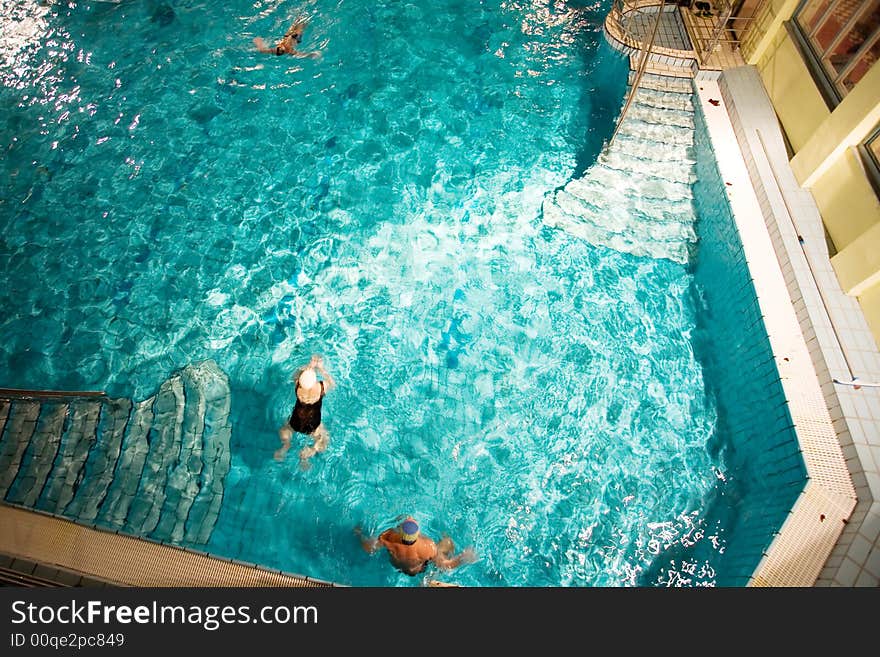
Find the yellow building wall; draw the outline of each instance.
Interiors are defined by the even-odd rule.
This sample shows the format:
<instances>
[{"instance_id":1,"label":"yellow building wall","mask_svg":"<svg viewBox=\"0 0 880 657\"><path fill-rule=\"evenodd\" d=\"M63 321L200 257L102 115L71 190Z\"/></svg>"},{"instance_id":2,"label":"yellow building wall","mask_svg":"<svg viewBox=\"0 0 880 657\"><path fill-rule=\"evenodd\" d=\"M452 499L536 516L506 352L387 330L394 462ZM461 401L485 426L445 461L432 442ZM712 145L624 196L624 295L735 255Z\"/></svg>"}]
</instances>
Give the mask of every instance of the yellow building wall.
<instances>
[{"instance_id":1,"label":"yellow building wall","mask_svg":"<svg viewBox=\"0 0 880 657\"><path fill-rule=\"evenodd\" d=\"M880 120L880 66L875 66L831 113L814 83L807 67L783 23L791 18L801 0L767 0L762 6L751 29L744 37L741 48L746 62L756 66L795 154L792 160L792 169L799 182L811 191L829 234L838 252L831 261L845 292L857 297L876 340L880 345L880 201L869 182L854 146L865 140Z\"/></svg>"},{"instance_id":2,"label":"yellow building wall","mask_svg":"<svg viewBox=\"0 0 880 657\"><path fill-rule=\"evenodd\" d=\"M761 59L756 64L767 91L794 151L798 151L805 146L820 125L832 114L815 85L803 60L784 28L780 28L777 38L772 42Z\"/></svg>"},{"instance_id":3,"label":"yellow building wall","mask_svg":"<svg viewBox=\"0 0 880 657\"><path fill-rule=\"evenodd\" d=\"M871 330L876 344L880 345L880 284L875 284L864 292L858 298L861 307L866 320Z\"/></svg>"},{"instance_id":4,"label":"yellow building wall","mask_svg":"<svg viewBox=\"0 0 880 657\"><path fill-rule=\"evenodd\" d=\"M825 175L828 169L841 159L847 150L865 141L880 122L880 67L874 65L851 92L847 94L830 115L817 127L807 143L797 150L795 157L791 161L792 170L801 185L807 188L812 188L820 177ZM853 175L864 177L856 170L852 170Z\"/></svg>"},{"instance_id":5,"label":"yellow building wall","mask_svg":"<svg viewBox=\"0 0 880 657\"><path fill-rule=\"evenodd\" d=\"M810 189L832 241L841 255L855 242L864 237L873 243L875 239L867 232L874 226L880 224L880 203L863 170L858 154L852 149L847 149L827 170ZM880 258L880 241L876 241L873 249ZM880 269L880 259L876 264Z\"/></svg>"}]
</instances>

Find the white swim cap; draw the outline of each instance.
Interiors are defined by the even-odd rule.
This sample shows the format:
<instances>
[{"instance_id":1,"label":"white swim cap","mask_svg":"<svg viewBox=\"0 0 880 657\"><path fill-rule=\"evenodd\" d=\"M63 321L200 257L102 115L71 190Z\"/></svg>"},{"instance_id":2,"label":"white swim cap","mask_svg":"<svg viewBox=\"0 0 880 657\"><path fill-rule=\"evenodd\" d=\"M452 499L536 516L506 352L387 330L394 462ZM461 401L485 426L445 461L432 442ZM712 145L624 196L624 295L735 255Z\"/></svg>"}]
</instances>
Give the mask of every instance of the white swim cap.
<instances>
[{"instance_id":1,"label":"white swim cap","mask_svg":"<svg viewBox=\"0 0 880 657\"><path fill-rule=\"evenodd\" d=\"M317 382L317 378L315 372L313 368L306 368L300 375L298 380L301 387L308 389L314 387Z\"/></svg>"}]
</instances>

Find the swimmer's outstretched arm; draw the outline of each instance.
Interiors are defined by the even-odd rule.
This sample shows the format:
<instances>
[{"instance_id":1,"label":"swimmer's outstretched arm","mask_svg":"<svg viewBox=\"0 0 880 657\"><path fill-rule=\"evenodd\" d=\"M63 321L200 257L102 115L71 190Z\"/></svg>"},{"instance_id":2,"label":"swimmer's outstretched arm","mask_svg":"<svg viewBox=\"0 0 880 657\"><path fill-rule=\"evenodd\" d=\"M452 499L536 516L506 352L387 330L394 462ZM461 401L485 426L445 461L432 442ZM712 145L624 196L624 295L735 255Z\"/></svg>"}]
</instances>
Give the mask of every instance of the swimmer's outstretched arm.
<instances>
[{"instance_id":1,"label":"swimmer's outstretched arm","mask_svg":"<svg viewBox=\"0 0 880 657\"><path fill-rule=\"evenodd\" d=\"M268 46L264 40L260 37L256 37L253 41L258 51L262 53L273 54L276 52L275 48Z\"/></svg>"},{"instance_id":2,"label":"swimmer's outstretched arm","mask_svg":"<svg viewBox=\"0 0 880 657\"><path fill-rule=\"evenodd\" d=\"M285 34L285 36L289 36L297 32L301 32L309 24L310 20L309 18L304 18L300 17L295 20L291 25Z\"/></svg>"},{"instance_id":3,"label":"swimmer's outstretched arm","mask_svg":"<svg viewBox=\"0 0 880 657\"><path fill-rule=\"evenodd\" d=\"M476 554L472 548L465 548L458 556L450 556L438 549L437 553L433 559L438 568L445 570L449 570L457 567L463 564L472 563L476 561Z\"/></svg>"},{"instance_id":4,"label":"swimmer's outstretched arm","mask_svg":"<svg viewBox=\"0 0 880 657\"><path fill-rule=\"evenodd\" d=\"M363 535L361 527L358 525L353 530L355 534L359 539L363 550L369 554L373 554L379 548L379 540L372 537L368 537Z\"/></svg>"},{"instance_id":5,"label":"swimmer's outstretched arm","mask_svg":"<svg viewBox=\"0 0 880 657\"><path fill-rule=\"evenodd\" d=\"M325 382L324 389L326 392L333 388L336 384L334 379L324 367L322 358L317 355L313 355L312 359L308 365L312 367L321 374Z\"/></svg>"}]
</instances>

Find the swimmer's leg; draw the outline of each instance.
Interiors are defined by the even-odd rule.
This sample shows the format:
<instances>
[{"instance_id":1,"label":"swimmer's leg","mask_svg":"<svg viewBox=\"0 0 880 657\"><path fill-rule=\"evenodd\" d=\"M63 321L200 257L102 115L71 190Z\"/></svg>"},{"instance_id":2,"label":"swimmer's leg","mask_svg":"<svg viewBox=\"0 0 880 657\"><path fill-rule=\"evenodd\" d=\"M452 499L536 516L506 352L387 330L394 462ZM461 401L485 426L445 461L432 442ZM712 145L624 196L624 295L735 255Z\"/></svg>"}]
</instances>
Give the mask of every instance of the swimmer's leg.
<instances>
[{"instance_id":1,"label":"swimmer's leg","mask_svg":"<svg viewBox=\"0 0 880 657\"><path fill-rule=\"evenodd\" d=\"M275 460L282 461L290 447L291 440L293 432L289 424L286 424L279 429L279 438L282 443L282 447L275 451L274 456Z\"/></svg>"},{"instance_id":2,"label":"swimmer's leg","mask_svg":"<svg viewBox=\"0 0 880 657\"><path fill-rule=\"evenodd\" d=\"M314 441L313 445L304 447L299 453L301 469L308 469L309 465L308 460L317 453L325 451L329 442L329 435L322 422L312 435L314 436Z\"/></svg>"},{"instance_id":3,"label":"swimmer's leg","mask_svg":"<svg viewBox=\"0 0 880 657\"><path fill-rule=\"evenodd\" d=\"M315 439L314 445L315 451L319 453L325 451L329 442L329 434L325 426L321 423L314 433Z\"/></svg>"}]
</instances>

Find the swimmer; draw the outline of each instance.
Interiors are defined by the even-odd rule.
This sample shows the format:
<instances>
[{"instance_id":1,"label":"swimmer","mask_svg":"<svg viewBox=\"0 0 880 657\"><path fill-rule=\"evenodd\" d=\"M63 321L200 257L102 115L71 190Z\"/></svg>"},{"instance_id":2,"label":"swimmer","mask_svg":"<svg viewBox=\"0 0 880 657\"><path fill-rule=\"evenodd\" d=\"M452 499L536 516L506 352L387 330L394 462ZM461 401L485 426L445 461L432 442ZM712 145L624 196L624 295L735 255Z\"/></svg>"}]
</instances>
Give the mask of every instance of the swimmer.
<instances>
[{"instance_id":1,"label":"swimmer","mask_svg":"<svg viewBox=\"0 0 880 657\"><path fill-rule=\"evenodd\" d=\"M453 556L455 548L451 538L444 536L438 544L420 533L420 527L413 517L407 517L399 526L384 531L378 538L364 537L360 527L356 527L354 531L360 540L362 548L371 555L383 546L387 549L391 563L407 575L414 576L424 571L428 563L432 561L442 570L449 570L476 561L476 556L472 548L466 548L458 556Z\"/></svg>"},{"instance_id":2,"label":"swimmer","mask_svg":"<svg viewBox=\"0 0 880 657\"><path fill-rule=\"evenodd\" d=\"M288 54L298 58L321 58L321 51L314 51L306 52L295 49L302 41L304 31L309 22L309 19L298 18L291 26L282 38L275 46L270 47L262 38L258 37L254 39L254 43L258 51L262 53L278 55L278 56Z\"/></svg>"}]
</instances>

